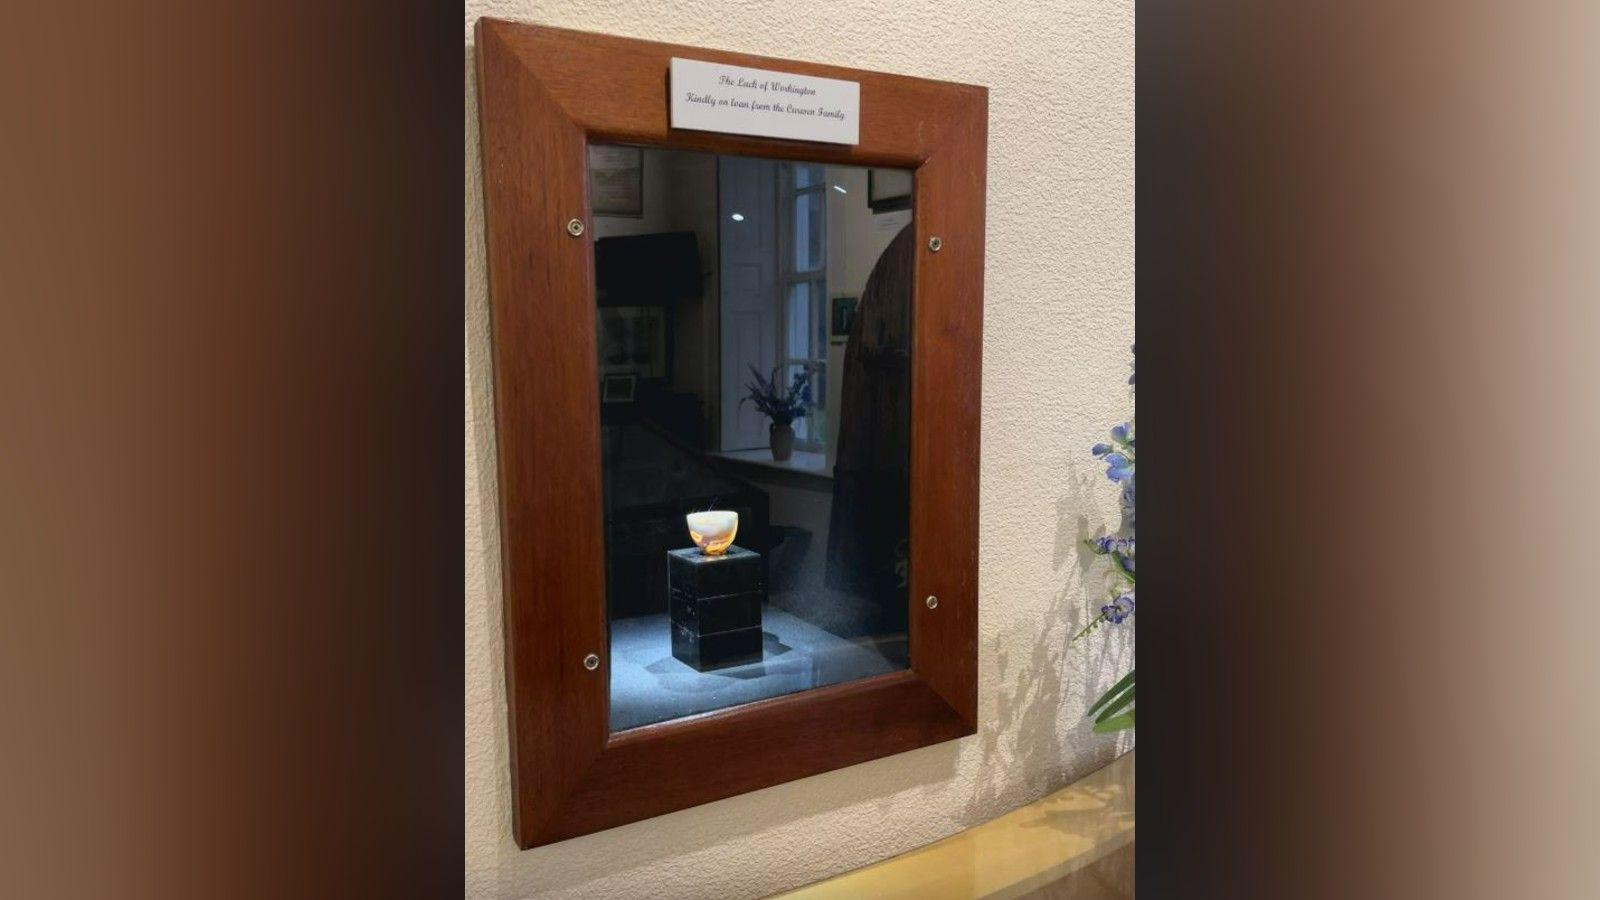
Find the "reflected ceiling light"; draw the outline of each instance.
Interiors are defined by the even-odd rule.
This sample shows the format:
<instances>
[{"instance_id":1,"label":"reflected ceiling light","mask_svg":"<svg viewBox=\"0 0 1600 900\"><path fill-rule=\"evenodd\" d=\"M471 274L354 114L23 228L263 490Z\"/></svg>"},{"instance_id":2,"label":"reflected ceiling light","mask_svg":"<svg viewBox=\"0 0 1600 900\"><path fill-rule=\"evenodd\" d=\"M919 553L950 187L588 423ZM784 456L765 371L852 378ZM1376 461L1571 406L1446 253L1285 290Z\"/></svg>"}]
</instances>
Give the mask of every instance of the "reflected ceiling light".
<instances>
[{"instance_id":1,"label":"reflected ceiling light","mask_svg":"<svg viewBox=\"0 0 1600 900\"><path fill-rule=\"evenodd\" d=\"M836 191L842 194L846 194L848 193L847 189L842 186L843 185L835 184L831 187Z\"/></svg>"},{"instance_id":2,"label":"reflected ceiling light","mask_svg":"<svg viewBox=\"0 0 1600 900\"><path fill-rule=\"evenodd\" d=\"M735 212L730 217L733 221L738 222L743 222L745 217L741 213Z\"/></svg>"}]
</instances>

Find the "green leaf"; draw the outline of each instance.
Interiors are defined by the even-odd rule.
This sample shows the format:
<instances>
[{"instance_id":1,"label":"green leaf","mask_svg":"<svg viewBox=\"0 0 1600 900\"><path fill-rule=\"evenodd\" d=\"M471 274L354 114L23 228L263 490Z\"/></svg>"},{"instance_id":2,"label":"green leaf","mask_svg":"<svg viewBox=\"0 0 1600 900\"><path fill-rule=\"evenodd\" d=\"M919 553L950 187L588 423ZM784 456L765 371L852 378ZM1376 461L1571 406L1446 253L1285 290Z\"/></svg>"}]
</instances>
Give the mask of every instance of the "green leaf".
<instances>
[{"instance_id":1,"label":"green leaf","mask_svg":"<svg viewBox=\"0 0 1600 900\"><path fill-rule=\"evenodd\" d=\"M1096 722L1100 724L1135 700L1135 690L1131 687L1116 700L1102 710L1096 717Z\"/></svg>"},{"instance_id":2,"label":"green leaf","mask_svg":"<svg viewBox=\"0 0 1600 900\"><path fill-rule=\"evenodd\" d=\"M1068 642L1076 642L1076 641L1095 630L1105 619L1104 613L1100 613L1093 617L1083 629Z\"/></svg>"},{"instance_id":3,"label":"green leaf","mask_svg":"<svg viewBox=\"0 0 1600 900\"><path fill-rule=\"evenodd\" d=\"M1135 670L1131 671L1103 694L1091 707L1085 715L1093 716L1104 706L1125 690L1134 684Z\"/></svg>"},{"instance_id":4,"label":"green leaf","mask_svg":"<svg viewBox=\"0 0 1600 900\"><path fill-rule=\"evenodd\" d=\"M1132 709L1125 713L1102 722L1098 722L1094 725L1092 730L1097 733L1106 733L1129 729L1135 727L1135 713Z\"/></svg>"}]
</instances>

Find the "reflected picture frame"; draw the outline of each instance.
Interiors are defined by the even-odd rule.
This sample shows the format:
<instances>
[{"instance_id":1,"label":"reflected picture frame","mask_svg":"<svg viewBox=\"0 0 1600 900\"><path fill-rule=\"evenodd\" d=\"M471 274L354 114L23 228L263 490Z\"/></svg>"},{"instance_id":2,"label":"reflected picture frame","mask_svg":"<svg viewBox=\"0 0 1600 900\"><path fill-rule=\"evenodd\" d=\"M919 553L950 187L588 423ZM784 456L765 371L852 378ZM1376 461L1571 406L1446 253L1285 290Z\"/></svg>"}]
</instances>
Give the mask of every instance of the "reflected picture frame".
<instances>
[{"instance_id":1,"label":"reflected picture frame","mask_svg":"<svg viewBox=\"0 0 1600 900\"><path fill-rule=\"evenodd\" d=\"M636 397L638 378L637 374L630 373L604 375L601 380L601 403L608 404L633 403Z\"/></svg>"},{"instance_id":2,"label":"reflected picture frame","mask_svg":"<svg viewBox=\"0 0 1600 900\"><path fill-rule=\"evenodd\" d=\"M859 304L859 297L851 296L840 296L831 298L830 327L830 337L837 339L847 338L854 323L855 317ZM838 343L843 341L833 341Z\"/></svg>"},{"instance_id":3,"label":"reflected picture frame","mask_svg":"<svg viewBox=\"0 0 1600 900\"><path fill-rule=\"evenodd\" d=\"M875 168L868 171L868 205L873 213L877 214L910 209L912 204L913 187L911 174L901 169L887 168Z\"/></svg>"},{"instance_id":4,"label":"reflected picture frame","mask_svg":"<svg viewBox=\"0 0 1600 900\"><path fill-rule=\"evenodd\" d=\"M629 218L644 218L644 155L641 147L590 145L588 151L589 191L592 214L598 216Z\"/></svg>"},{"instance_id":5,"label":"reflected picture frame","mask_svg":"<svg viewBox=\"0 0 1600 900\"><path fill-rule=\"evenodd\" d=\"M603 374L632 373L645 378L662 378L667 374L668 360L666 311L660 306L629 306L625 307L602 307L596 311L599 364Z\"/></svg>"}]
</instances>

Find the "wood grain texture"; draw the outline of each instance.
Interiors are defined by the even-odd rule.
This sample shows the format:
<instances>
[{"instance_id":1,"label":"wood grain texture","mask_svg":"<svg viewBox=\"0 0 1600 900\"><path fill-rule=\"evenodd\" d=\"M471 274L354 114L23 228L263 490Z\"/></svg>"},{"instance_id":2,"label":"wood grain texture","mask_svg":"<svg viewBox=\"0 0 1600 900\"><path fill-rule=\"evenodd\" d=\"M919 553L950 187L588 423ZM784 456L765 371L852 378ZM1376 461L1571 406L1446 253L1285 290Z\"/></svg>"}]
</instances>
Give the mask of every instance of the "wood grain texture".
<instances>
[{"instance_id":1,"label":"wood grain texture","mask_svg":"<svg viewBox=\"0 0 1600 900\"><path fill-rule=\"evenodd\" d=\"M514 825L520 847L541 845L976 732L977 532L987 91L971 86L483 19L476 26L495 383ZM593 140L858 165L916 167L911 476L911 669L611 735L607 723L607 662L592 242L564 231L572 217L589 225L584 147ZM854 147L669 129L666 74L673 55L857 81L861 86L861 141ZM591 651L603 661L592 673L581 662ZM934 233L944 241L939 254L925 249ZM933 611L922 602L929 593L941 598Z\"/></svg>"}]
</instances>

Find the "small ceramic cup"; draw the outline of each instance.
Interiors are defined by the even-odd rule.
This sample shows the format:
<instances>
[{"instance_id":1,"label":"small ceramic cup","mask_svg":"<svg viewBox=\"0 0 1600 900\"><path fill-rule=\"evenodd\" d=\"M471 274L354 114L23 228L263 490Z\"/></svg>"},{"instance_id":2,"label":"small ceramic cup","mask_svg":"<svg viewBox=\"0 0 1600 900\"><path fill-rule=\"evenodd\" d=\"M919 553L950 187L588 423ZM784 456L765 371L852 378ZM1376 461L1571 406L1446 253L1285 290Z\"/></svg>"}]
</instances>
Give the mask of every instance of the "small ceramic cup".
<instances>
[{"instance_id":1,"label":"small ceramic cup","mask_svg":"<svg viewBox=\"0 0 1600 900\"><path fill-rule=\"evenodd\" d=\"M738 512L722 510L714 510L687 514L686 521L691 538L705 555L716 556L724 553L734 540L738 527Z\"/></svg>"}]
</instances>

